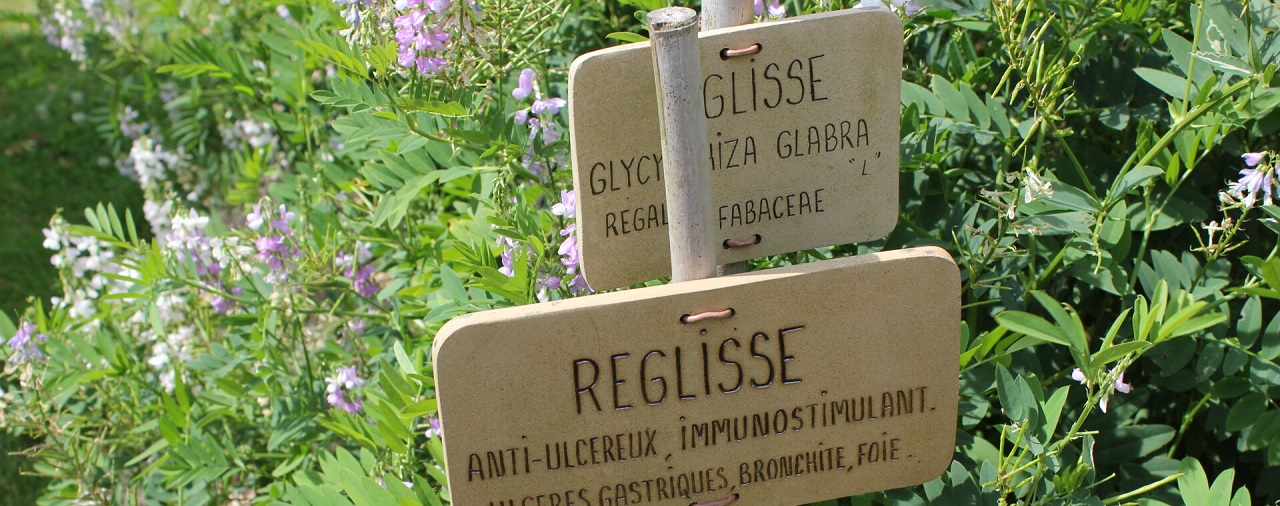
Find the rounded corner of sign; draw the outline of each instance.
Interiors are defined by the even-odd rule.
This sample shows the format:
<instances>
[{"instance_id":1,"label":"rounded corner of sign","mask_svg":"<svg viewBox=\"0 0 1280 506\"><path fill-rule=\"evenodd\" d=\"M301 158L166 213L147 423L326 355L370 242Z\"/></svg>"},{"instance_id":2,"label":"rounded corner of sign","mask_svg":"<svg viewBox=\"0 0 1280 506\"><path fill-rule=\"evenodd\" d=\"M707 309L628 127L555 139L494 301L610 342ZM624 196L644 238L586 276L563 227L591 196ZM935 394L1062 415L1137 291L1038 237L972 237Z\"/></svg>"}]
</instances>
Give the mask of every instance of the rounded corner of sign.
<instances>
[{"instance_id":1,"label":"rounded corner of sign","mask_svg":"<svg viewBox=\"0 0 1280 506\"><path fill-rule=\"evenodd\" d=\"M956 433L955 426L951 425L951 438L938 438L938 450L928 457L926 461L922 463L922 467L926 470L921 477L918 477L910 486L919 485L933 480L941 476L950 468L953 458L953 452L955 447ZM943 441L949 440L950 442L945 445L945 451Z\"/></svg>"},{"instance_id":2,"label":"rounded corner of sign","mask_svg":"<svg viewBox=\"0 0 1280 506\"><path fill-rule=\"evenodd\" d=\"M959 267L952 254L943 247L930 245L913 248L917 253L920 258L927 259L931 264L936 266L944 272L940 273L943 276L959 280Z\"/></svg>"},{"instance_id":3,"label":"rounded corner of sign","mask_svg":"<svg viewBox=\"0 0 1280 506\"><path fill-rule=\"evenodd\" d=\"M568 71L568 82L573 83L576 79L584 64L585 65L589 65L589 61L593 58L593 53L587 53L578 56L571 62ZM570 84L570 88L574 87Z\"/></svg>"},{"instance_id":4,"label":"rounded corner of sign","mask_svg":"<svg viewBox=\"0 0 1280 506\"><path fill-rule=\"evenodd\" d=\"M573 87L573 82L580 72L589 72L596 63L598 61L616 52L621 48L630 46L633 44L625 44L623 45L603 48L580 55L571 62L568 70L568 74L571 90Z\"/></svg>"},{"instance_id":5,"label":"rounded corner of sign","mask_svg":"<svg viewBox=\"0 0 1280 506\"><path fill-rule=\"evenodd\" d=\"M902 28L904 25L902 18L886 6L883 8L877 8L873 10L863 11L871 15L874 15L898 29L898 35L897 39L902 42L903 38Z\"/></svg>"},{"instance_id":6,"label":"rounded corner of sign","mask_svg":"<svg viewBox=\"0 0 1280 506\"><path fill-rule=\"evenodd\" d=\"M596 275L593 279L592 271L585 260L587 255L584 248L582 254L583 260L579 265L580 272L587 284L592 290L596 291L612 289L617 287L610 284L613 280L609 279L594 279L601 277Z\"/></svg>"},{"instance_id":7,"label":"rounded corner of sign","mask_svg":"<svg viewBox=\"0 0 1280 506\"><path fill-rule=\"evenodd\" d=\"M436 334L432 346L432 364L439 364L440 357L445 353L446 347L450 342L450 338L462 330L466 328L468 319L465 314L454 318L444 324Z\"/></svg>"}]
</instances>

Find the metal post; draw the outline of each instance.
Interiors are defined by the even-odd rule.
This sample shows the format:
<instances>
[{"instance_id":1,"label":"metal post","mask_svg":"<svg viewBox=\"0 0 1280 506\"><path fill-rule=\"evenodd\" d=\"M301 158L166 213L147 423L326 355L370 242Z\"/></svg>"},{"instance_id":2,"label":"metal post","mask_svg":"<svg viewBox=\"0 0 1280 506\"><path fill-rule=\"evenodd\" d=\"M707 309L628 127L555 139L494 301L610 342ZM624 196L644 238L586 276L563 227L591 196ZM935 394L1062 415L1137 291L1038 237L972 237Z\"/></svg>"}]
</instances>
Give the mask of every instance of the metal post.
<instances>
[{"instance_id":1,"label":"metal post","mask_svg":"<svg viewBox=\"0 0 1280 506\"><path fill-rule=\"evenodd\" d=\"M703 27L706 30L744 25L753 22L754 8L752 0L703 0L702 5ZM747 272L747 261L741 261L718 266L717 275L726 275Z\"/></svg>"},{"instance_id":2,"label":"metal post","mask_svg":"<svg viewBox=\"0 0 1280 506\"><path fill-rule=\"evenodd\" d=\"M708 30L712 29L730 27L748 24L752 22L754 13L752 0L703 0L702 5L703 29Z\"/></svg>"},{"instance_id":3,"label":"metal post","mask_svg":"<svg viewBox=\"0 0 1280 506\"><path fill-rule=\"evenodd\" d=\"M648 21L654 61L656 87L658 92L664 172L664 182L667 204L673 282L678 282L714 277L716 273L714 236L710 225L712 221L711 172L706 150L708 145L698 38L698 14L690 8L671 7L649 12Z\"/></svg>"}]
</instances>

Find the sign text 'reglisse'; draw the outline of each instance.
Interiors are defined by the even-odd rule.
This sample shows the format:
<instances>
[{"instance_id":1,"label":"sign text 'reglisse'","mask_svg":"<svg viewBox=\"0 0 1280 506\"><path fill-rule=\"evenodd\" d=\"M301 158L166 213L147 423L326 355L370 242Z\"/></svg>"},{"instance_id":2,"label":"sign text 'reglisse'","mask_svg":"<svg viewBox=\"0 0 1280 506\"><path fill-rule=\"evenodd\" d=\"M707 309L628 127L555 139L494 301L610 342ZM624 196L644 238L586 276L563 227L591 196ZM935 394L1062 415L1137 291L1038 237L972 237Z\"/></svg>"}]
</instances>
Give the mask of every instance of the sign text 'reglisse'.
<instances>
[{"instance_id":1,"label":"sign text 'reglisse'","mask_svg":"<svg viewBox=\"0 0 1280 506\"><path fill-rule=\"evenodd\" d=\"M436 338L434 362L450 489L455 505L580 505L689 504L739 494L738 505L797 504L922 483L938 475L950 462L955 440L960 289L958 269L943 249L917 248L472 314L450 321ZM729 309L732 315L683 324L680 316Z\"/></svg>"}]
</instances>

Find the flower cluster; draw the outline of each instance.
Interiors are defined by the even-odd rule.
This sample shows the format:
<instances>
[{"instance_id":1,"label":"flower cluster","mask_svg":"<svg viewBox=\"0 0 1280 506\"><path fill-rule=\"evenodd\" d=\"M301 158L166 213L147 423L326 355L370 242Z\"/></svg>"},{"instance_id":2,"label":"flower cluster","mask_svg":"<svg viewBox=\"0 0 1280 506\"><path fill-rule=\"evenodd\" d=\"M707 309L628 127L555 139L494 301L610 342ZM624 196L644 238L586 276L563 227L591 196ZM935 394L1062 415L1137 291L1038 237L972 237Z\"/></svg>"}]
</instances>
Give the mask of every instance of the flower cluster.
<instances>
[{"instance_id":1,"label":"flower cluster","mask_svg":"<svg viewBox=\"0 0 1280 506\"><path fill-rule=\"evenodd\" d=\"M361 411L363 406L363 399L359 395L359 390L363 388L365 380L357 376L356 369L353 365L352 367L339 368L335 371L334 376L326 378L327 385L326 390L328 394L326 398L329 404L353 414Z\"/></svg>"},{"instance_id":2,"label":"flower cluster","mask_svg":"<svg viewBox=\"0 0 1280 506\"><path fill-rule=\"evenodd\" d=\"M1113 384L1107 386L1099 402L1099 406L1103 413L1106 413L1109 405L1109 398L1111 394L1116 391L1128 394L1131 390L1131 385L1124 382L1124 373L1123 371L1118 374ZM1088 385L1092 383L1081 368L1075 368L1070 375L1072 379L1083 384Z\"/></svg>"},{"instance_id":3,"label":"flower cluster","mask_svg":"<svg viewBox=\"0 0 1280 506\"><path fill-rule=\"evenodd\" d=\"M771 19L780 19L786 16L786 10L784 6L780 5L779 0L771 0L771 3L766 7L764 0L754 0L754 11L756 16L764 16L767 10L768 16Z\"/></svg>"},{"instance_id":4,"label":"flower cluster","mask_svg":"<svg viewBox=\"0 0 1280 506\"><path fill-rule=\"evenodd\" d=\"M355 247L355 253L339 252L335 257L334 266L343 270L344 275L352 280L352 289L363 297L370 298L377 294L379 287L372 279L373 275L378 272L377 267L369 263L372 258L372 255L369 244L357 240Z\"/></svg>"},{"instance_id":5,"label":"flower cluster","mask_svg":"<svg viewBox=\"0 0 1280 506\"><path fill-rule=\"evenodd\" d=\"M38 344L46 341L49 337L42 333L38 333L35 325L24 321L19 326L13 337L9 339L7 344L15 353L8 358L11 363L22 363L47 359L46 355L39 349Z\"/></svg>"},{"instance_id":6,"label":"flower cluster","mask_svg":"<svg viewBox=\"0 0 1280 506\"><path fill-rule=\"evenodd\" d=\"M263 280L276 285L289 281L290 265L285 261L295 261L301 258L302 252L293 246L294 236L290 223L296 219L296 214L287 210L286 205L280 204L274 218L269 207L264 211L262 204L255 204L254 209L246 218L249 228L255 231L261 230L262 234L254 242L257 261L267 266L269 271Z\"/></svg>"},{"instance_id":7,"label":"flower cluster","mask_svg":"<svg viewBox=\"0 0 1280 506\"><path fill-rule=\"evenodd\" d=\"M210 303L214 310L221 313L226 313L233 307L233 301L224 295L229 292L235 296L243 292L239 287L229 287L222 275L223 271L239 263L253 253L253 249L241 245L239 238L233 237L224 238L207 236L204 231L208 224L210 218L200 215L193 208L184 215L179 213L171 217L172 230L164 239L164 246L175 252L179 261L189 261L193 263L198 277L215 291Z\"/></svg>"},{"instance_id":8,"label":"flower cluster","mask_svg":"<svg viewBox=\"0 0 1280 506\"><path fill-rule=\"evenodd\" d=\"M398 45L398 61L401 66L424 75L435 74L448 63L439 56L447 50L446 42L452 37L445 30L443 21L453 3L452 0L399 0L396 5L401 13L392 23L396 30L394 38Z\"/></svg>"},{"instance_id":9,"label":"flower cluster","mask_svg":"<svg viewBox=\"0 0 1280 506\"><path fill-rule=\"evenodd\" d=\"M242 119L221 127L219 132L225 146L234 151L242 150L246 145L255 150L275 145L277 141L274 127L270 123L246 119Z\"/></svg>"},{"instance_id":10,"label":"flower cluster","mask_svg":"<svg viewBox=\"0 0 1280 506\"><path fill-rule=\"evenodd\" d=\"M177 153L169 151L149 137L144 136L135 140L127 157L119 162L117 166L121 173L139 182L143 189L159 188L160 183L165 179L167 173L178 169L183 163L183 153L180 149Z\"/></svg>"},{"instance_id":11,"label":"flower cluster","mask_svg":"<svg viewBox=\"0 0 1280 506\"><path fill-rule=\"evenodd\" d=\"M529 144L522 161L531 173L542 175L549 168L535 158L535 141L541 141L542 145L552 144L560 140L562 136L559 126L554 118L567 103L563 98L555 97L544 98L540 89L535 80L535 72L530 68L525 68L520 72L517 88L512 91L512 96L521 101L533 95L534 101L530 107L519 110L512 114L517 124L529 126ZM550 161L553 166L558 165L562 162L558 158Z\"/></svg>"},{"instance_id":12,"label":"flower cluster","mask_svg":"<svg viewBox=\"0 0 1280 506\"><path fill-rule=\"evenodd\" d=\"M1242 175L1240 179L1229 184L1228 193L1231 197L1238 199L1247 207L1253 207L1259 200L1259 195L1264 205L1272 205L1273 182L1276 178L1274 162L1275 154L1268 152L1245 153L1242 157L1247 167L1238 172Z\"/></svg>"},{"instance_id":13,"label":"flower cluster","mask_svg":"<svg viewBox=\"0 0 1280 506\"><path fill-rule=\"evenodd\" d=\"M131 139L137 139L147 134L151 129L151 124L144 122L135 122L140 117L139 112L127 104L116 116L116 120L121 134Z\"/></svg>"},{"instance_id":14,"label":"flower cluster","mask_svg":"<svg viewBox=\"0 0 1280 506\"><path fill-rule=\"evenodd\" d=\"M176 370L173 363L190 361L193 357L191 346L195 333L195 327L190 325L179 325L177 329L165 335L164 339L160 339L153 334L152 355L147 361L157 373L161 386L168 392L173 392L176 386Z\"/></svg>"},{"instance_id":15,"label":"flower cluster","mask_svg":"<svg viewBox=\"0 0 1280 506\"><path fill-rule=\"evenodd\" d=\"M576 231L576 224L570 223L559 233L564 239L557 251L561 256L561 263L565 266L567 275L572 277L569 283L570 290L576 294L588 293L592 290L579 270L580 262L580 251L578 247ZM566 190L561 192L561 201L551 207L551 212L568 220L573 220L576 214L576 199L574 190ZM555 283L559 285L558 278Z\"/></svg>"},{"instance_id":16,"label":"flower cluster","mask_svg":"<svg viewBox=\"0 0 1280 506\"><path fill-rule=\"evenodd\" d=\"M83 21L76 17L73 11L60 1L54 5L50 18L41 19L41 30L50 44L67 52L72 60L78 62L85 62L88 58L82 33L84 26Z\"/></svg>"},{"instance_id":17,"label":"flower cluster","mask_svg":"<svg viewBox=\"0 0 1280 506\"><path fill-rule=\"evenodd\" d=\"M64 279L63 296L53 297L51 302L56 307L69 308L70 315L77 318L91 319L97 314L96 299L105 292L122 292L127 288L119 276L134 278L137 273L120 265L116 258L116 251L108 244L93 236L72 234L66 221L59 214L50 219L50 227L43 230L44 237L43 246L55 252L50 259L50 263L61 270L65 269L70 276Z\"/></svg>"}]
</instances>

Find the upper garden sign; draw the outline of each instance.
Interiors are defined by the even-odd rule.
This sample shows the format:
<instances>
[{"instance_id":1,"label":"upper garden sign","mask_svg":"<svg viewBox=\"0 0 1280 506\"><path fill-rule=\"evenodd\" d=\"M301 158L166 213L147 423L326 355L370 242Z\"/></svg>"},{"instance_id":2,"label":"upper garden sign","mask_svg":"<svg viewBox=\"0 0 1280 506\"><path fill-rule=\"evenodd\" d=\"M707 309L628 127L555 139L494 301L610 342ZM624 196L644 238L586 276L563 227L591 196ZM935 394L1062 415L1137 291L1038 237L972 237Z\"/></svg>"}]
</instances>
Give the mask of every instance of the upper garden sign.
<instances>
[{"instance_id":1,"label":"upper garden sign","mask_svg":"<svg viewBox=\"0 0 1280 506\"><path fill-rule=\"evenodd\" d=\"M760 236L759 245L717 251L717 264L822 246L878 239L894 229L898 211L898 161L902 28L898 17L885 8L861 8L705 32L699 35L714 203L712 221L717 243ZM581 253L586 279L597 290L621 287L671 274L658 109L650 44L638 43L594 52L578 58L570 68L569 112ZM730 56L737 49L751 54Z\"/></svg>"}]
</instances>

